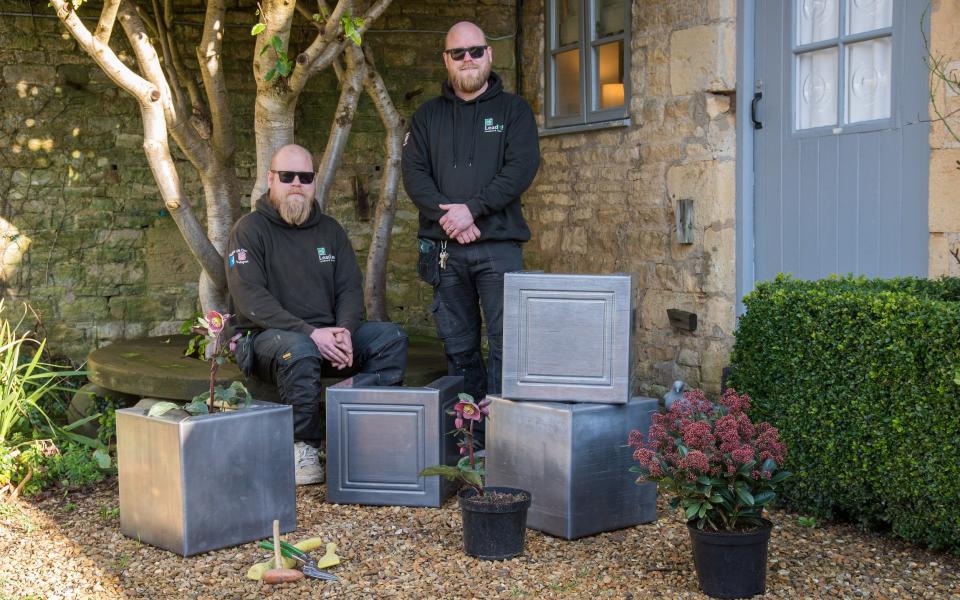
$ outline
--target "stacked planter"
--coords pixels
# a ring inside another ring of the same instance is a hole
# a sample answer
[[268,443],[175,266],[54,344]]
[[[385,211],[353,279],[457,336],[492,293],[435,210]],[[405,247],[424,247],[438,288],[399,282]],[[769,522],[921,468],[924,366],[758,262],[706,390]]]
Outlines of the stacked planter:
[[522,272],[505,275],[502,396],[493,398],[486,436],[488,486],[520,487],[531,492],[532,500],[527,519],[527,526],[568,540],[652,521],[656,519],[656,483],[637,485],[629,472],[631,453],[626,443],[630,429],[647,430],[658,403],[655,399],[631,396],[633,373],[632,347],[633,283],[631,275],[569,275]]

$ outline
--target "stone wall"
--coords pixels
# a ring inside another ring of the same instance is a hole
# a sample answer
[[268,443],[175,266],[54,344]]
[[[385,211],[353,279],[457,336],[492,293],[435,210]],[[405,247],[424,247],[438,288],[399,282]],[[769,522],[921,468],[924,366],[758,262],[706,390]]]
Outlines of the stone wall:
[[[638,311],[634,334],[639,390],[659,394],[676,378],[718,392],[735,325],[735,146],[736,0],[634,0],[632,11],[630,126],[583,133],[567,133],[541,137],[542,169],[523,202],[534,234],[526,252],[528,266],[554,272],[603,273],[623,271],[635,274]],[[523,90],[543,122],[543,1],[535,0],[523,4]],[[680,198],[694,199],[695,242],[690,246],[676,243],[675,209]],[[693,333],[671,328],[666,309],[684,309],[698,314],[698,329]]]
[[[142,151],[142,126],[135,103],[112,83],[80,50],[60,25],[46,1],[0,0],[0,284],[6,297],[31,303],[54,352],[79,360],[92,348],[118,338],[171,333],[197,310],[197,267],[163,205]],[[396,0],[367,37],[398,109],[408,118],[420,103],[437,94],[444,72],[440,55],[445,30],[459,19],[474,19],[492,36],[506,38],[494,42],[496,67],[511,90],[515,80],[513,37],[515,23],[514,0]],[[382,162],[382,127],[369,99],[364,98],[328,209],[345,225],[363,262],[370,235],[369,224],[359,219],[354,190],[358,181],[369,194],[371,216],[376,202]],[[245,190],[252,189],[255,171],[251,61],[253,41],[248,32],[255,19],[253,1],[232,0],[226,32],[225,67],[238,139],[237,168]],[[426,307],[431,292],[415,276],[416,209],[401,192],[388,274],[388,301],[391,317],[415,333],[433,332]],[[299,106],[297,140],[315,152],[323,151],[338,92],[334,76],[329,72],[313,79]],[[184,44],[184,56],[192,60],[204,3],[197,0],[175,0],[185,10],[177,17],[176,33]],[[203,203],[196,177],[186,161],[179,162],[179,171],[195,207]],[[292,34],[293,47],[305,47],[313,32],[303,21]],[[98,16],[97,5],[83,8],[81,15]],[[123,35],[118,25],[113,39]]]
[[[930,142],[931,147],[929,179],[929,228],[930,232],[929,273],[931,277],[942,275],[960,276],[960,260],[951,253],[960,251],[960,141],[957,137],[960,133],[960,95],[954,94],[941,81],[932,89],[936,104],[931,104],[930,115],[935,120],[931,123]],[[947,66],[947,71],[955,81],[960,81],[960,4],[949,0],[933,0],[931,7],[931,56],[938,59],[943,58]],[[945,123],[936,119],[937,110],[944,115],[952,114]],[[954,133],[948,130],[947,123]]]

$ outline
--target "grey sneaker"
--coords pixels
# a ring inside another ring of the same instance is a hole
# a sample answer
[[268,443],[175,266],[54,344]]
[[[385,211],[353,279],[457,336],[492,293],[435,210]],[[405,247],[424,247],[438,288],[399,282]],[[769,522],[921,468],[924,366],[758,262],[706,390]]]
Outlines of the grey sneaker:
[[318,452],[316,448],[304,442],[295,442],[294,446],[295,468],[295,480],[297,485],[302,485],[323,483],[325,478],[324,471],[319,459]]

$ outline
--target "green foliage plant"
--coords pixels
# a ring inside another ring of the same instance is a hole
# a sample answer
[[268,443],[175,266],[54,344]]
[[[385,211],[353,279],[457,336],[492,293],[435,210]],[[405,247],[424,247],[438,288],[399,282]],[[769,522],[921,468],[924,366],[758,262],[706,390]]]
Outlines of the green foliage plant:
[[[197,320],[192,330],[207,337],[206,351],[210,356],[211,366],[208,391],[194,397],[183,409],[192,415],[207,414],[217,409],[226,410],[246,407],[252,402],[252,398],[245,386],[239,382],[233,382],[229,387],[217,386],[216,381],[218,368],[232,356],[242,335],[238,332],[226,340],[227,324],[232,315],[210,310]],[[161,416],[179,406],[171,402],[159,402],[151,407],[148,415],[153,416]]]
[[753,398],[752,415],[775,424],[791,451],[786,465],[795,475],[781,489],[781,500],[788,506],[809,516],[852,520],[920,544],[960,553],[960,387],[960,279],[870,279],[847,277],[802,282],[783,276],[759,284],[744,300],[746,311],[739,321],[732,357],[732,384]]
[[490,398],[484,398],[478,404],[470,394],[460,393],[456,405],[446,413],[455,417],[455,428],[450,434],[461,436],[458,445],[461,457],[456,465],[436,465],[425,468],[420,472],[420,476],[441,476],[451,481],[460,481],[473,488],[479,496],[484,496],[485,470],[485,458],[479,451],[479,445],[474,436],[474,426],[489,415]]
[[38,491],[47,481],[45,477],[45,463],[60,453],[57,444],[68,440],[81,445],[96,456],[95,460],[111,462],[105,446],[97,440],[75,433],[74,429],[85,422],[101,415],[92,415],[86,419],[65,427],[57,426],[44,409],[58,394],[71,391],[66,384],[70,378],[82,376],[85,372],[43,362],[45,340],[34,339],[28,332],[20,333],[28,311],[27,306],[17,322],[12,322],[4,316],[6,305],[0,300],[0,494],[16,495]]
[[686,521],[700,529],[716,531],[747,530],[763,526],[764,510],[776,497],[776,488],[791,475],[783,467],[787,452],[777,430],[768,423],[753,424],[747,414],[750,407],[750,397],[738,394],[731,388],[723,394],[718,405],[711,402],[701,390],[691,390],[673,404],[668,412],[654,414],[648,432],[634,430],[629,434],[628,444],[635,449],[633,457],[639,464],[630,469],[639,475],[636,483],[657,482],[659,492],[670,498],[670,507],[682,509]]

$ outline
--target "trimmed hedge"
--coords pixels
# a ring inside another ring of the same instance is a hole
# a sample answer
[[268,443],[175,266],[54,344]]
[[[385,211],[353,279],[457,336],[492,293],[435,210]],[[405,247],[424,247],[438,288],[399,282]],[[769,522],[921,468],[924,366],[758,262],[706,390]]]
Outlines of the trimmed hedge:
[[911,541],[960,554],[960,386],[955,381],[960,360],[960,280],[834,278],[809,282],[782,277],[761,284],[744,299],[747,309],[739,324],[732,356],[732,386],[753,398],[751,417],[758,421],[767,420],[779,428],[789,450],[786,467],[795,475],[784,484],[781,500],[793,509],[822,516],[855,520],[871,527],[885,529]]

